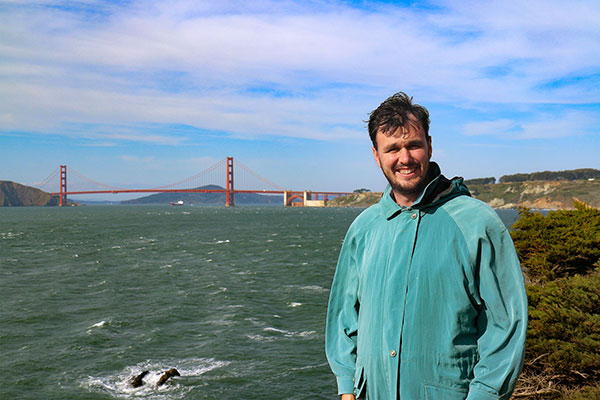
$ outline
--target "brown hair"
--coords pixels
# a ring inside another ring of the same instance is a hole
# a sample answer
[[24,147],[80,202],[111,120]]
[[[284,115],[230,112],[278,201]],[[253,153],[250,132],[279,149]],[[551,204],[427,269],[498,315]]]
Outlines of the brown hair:
[[407,114],[412,114],[422,126],[427,138],[429,135],[429,129],[430,121],[428,109],[418,104],[413,104],[412,98],[403,92],[398,92],[388,98],[383,102],[375,110],[370,113],[370,117],[368,123],[368,131],[374,147],[377,149],[376,136],[379,131],[385,134],[394,132],[398,128],[403,126],[407,123],[412,123]]

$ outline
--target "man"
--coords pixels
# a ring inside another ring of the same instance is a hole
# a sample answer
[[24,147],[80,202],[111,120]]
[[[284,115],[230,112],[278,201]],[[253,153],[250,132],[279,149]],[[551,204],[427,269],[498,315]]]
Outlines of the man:
[[493,209],[471,197],[461,178],[449,180],[442,175],[438,164],[430,161],[432,153],[428,111],[401,92],[390,97],[371,113],[368,125],[375,159],[389,183],[380,201],[363,212],[350,226],[342,247],[331,291],[327,316],[326,353],[343,399],[402,400],[509,399],[522,366],[527,318],[527,304],[522,273],[509,233]]

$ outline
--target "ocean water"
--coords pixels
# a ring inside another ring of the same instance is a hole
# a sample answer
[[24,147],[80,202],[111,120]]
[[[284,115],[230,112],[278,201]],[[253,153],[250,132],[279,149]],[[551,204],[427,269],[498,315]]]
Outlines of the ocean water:
[[[323,350],[326,306],[335,264],[345,231],[362,209],[257,207],[92,206],[61,208],[0,208],[0,399],[336,399],[335,380],[328,367]],[[155,385],[161,372],[174,367],[182,374],[157,389]],[[149,371],[143,387],[133,389],[127,382],[145,369]],[[502,212],[507,225],[513,223],[516,212]]]

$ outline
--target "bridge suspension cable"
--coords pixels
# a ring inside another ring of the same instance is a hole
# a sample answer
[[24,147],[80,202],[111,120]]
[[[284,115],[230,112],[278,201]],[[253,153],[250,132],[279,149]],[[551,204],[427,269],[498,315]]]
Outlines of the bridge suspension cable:
[[284,188],[261,176],[239,161],[236,161],[236,165],[253,176],[258,179],[262,182],[277,190],[283,191],[285,189]]
[[51,180],[53,181],[56,179],[60,167],[57,167],[49,176],[42,181],[38,183],[34,183],[32,186],[42,189],[47,185],[49,185]]
[[125,190],[124,188],[118,187],[113,186],[102,183],[89,178],[73,169],[73,168],[69,167],[68,169],[70,173],[71,173],[77,176],[82,179],[92,183],[96,185],[110,189],[119,190]]
[[209,173],[224,165],[227,160],[223,159],[210,167],[199,173],[179,181],[174,183],[163,186],[152,188],[155,189],[166,189],[170,188],[186,183],[193,181],[208,174]]

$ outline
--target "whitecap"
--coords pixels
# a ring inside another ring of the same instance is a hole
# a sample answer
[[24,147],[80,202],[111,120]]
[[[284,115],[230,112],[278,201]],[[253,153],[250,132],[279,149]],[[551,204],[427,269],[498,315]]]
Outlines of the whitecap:
[[292,302],[288,304],[288,306],[293,308],[303,305],[303,303],[296,302]]
[[2,238],[3,239],[10,239],[23,235],[23,232],[9,232],[11,231],[4,233],[0,233],[0,235]]
[[262,330],[269,332],[273,332],[286,334],[290,334],[292,332],[282,329],[280,329],[272,327],[267,327]]
[[220,287],[218,290],[211,293],[209,294],[211,295],[215,295],[221,293],[226,292],[228,289],[224,287]]
[[256,275],[256,272],[254,271],[247,270],[245,271],[236,272],[233,274],[238,275]]
[[270,327],[269,327],[262,329],[265,331],[279,333],[283,334],[286,337],[305,337],[313,335],[317,332],[315,331],[308,331],[296,332]]
[[260,335],[252,335],[248,334],[250,335],[246,335],[250,340],[258,342],[271,342],[275,340],[275,338],[273,337],[267,337]]
[[326,291],[328,291],[329,290],[321,286],[315,285],[306,285],[302,286],[294,285],[288,285],[285,287],[290,288],[297,288],[302,290],[315,291],[321,292]]
[[263,326],[264,324],[264,322],[263,322],[257,318],[253,317],[248,317],[243,319],[246,321],[248,321],[252,323],[253,325],[258,326]]
[[99,322],[88,327],[89,329],[94,328],[100,328],[104,326],[107,322],[106,320],[103,320]]
[[86,387],[91,391],[96,392],[98,391],[108,393],[112,396],[118,398],[142,397],[143,398],[150,397],[154,399],[172,399],[174,398],[185,399],[185,394],[180,385],[173,384],[177,379],[172,380],[170,385],[164,385],[156,388],[156,384],[160,378],[162,370],[153,371],[146,375],[143,380],[145,384],[143,386],[135,388],[131,386],[130,381],[143,370],[139,370],[129,369],[116,375],[97,377],[90,377],[81,384]]
[[193,358],[180,362],[180,367],[178,369],[182,376],[200,376],[212,370],[228,366],[232,362],[223,360],[217,360],[213,358]]
[[[165,361],[159,362],[147,360],[136,365],[126,367],[123,371],[101,376],[89,376],[80,384],[92,392],[107,393],[113,397],[120,398],[128,398],[137,397],[157,399],[185,399],[191,388],[178,384],[178,380],[188,377],[197,377],[215,369],[225,367],[231,363],[229,361],[219,360],[212,358],[192,358],[176,361]],[[167,385],[155,387],[162,373],[171,368],[176,368],[182,376],[172,378]],[[143,379],[144,385],[134,389],[129,382],[143,371],[150,371]]]

